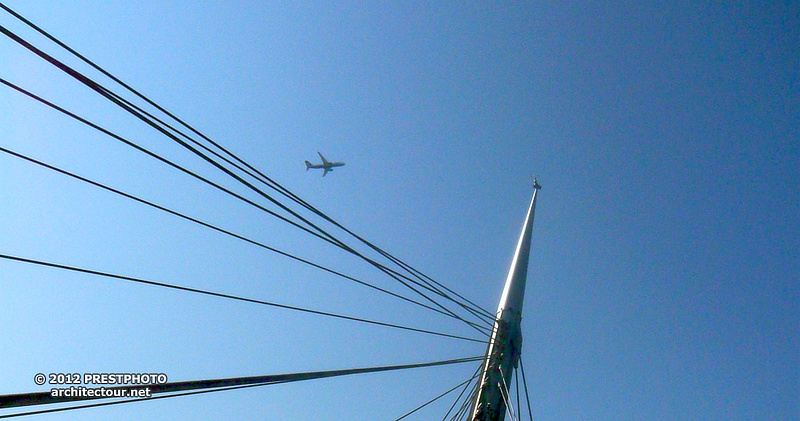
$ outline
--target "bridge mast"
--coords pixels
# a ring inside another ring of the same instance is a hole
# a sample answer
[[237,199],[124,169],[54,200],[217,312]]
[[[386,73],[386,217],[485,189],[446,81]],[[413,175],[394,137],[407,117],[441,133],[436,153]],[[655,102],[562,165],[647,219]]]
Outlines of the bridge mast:
[[509,391],[513,369],[517,366],[521,351],[522,341],[520,326],[530,250],[532,231],[537,193],[541,187],[534,178],[534,191],[499,304],[491,339],[486,352],[478,390],[475,396],[468,421],[504,421],[506,411],[506,402],[510,400]]

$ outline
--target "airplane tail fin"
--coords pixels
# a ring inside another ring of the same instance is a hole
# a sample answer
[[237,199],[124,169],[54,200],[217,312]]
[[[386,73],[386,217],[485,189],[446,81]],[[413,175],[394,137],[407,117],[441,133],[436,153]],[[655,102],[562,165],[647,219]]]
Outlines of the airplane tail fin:
[[307,171],[308,171],[308,170],[311,166],[312,165],[309,161],[305,161],[305,163]]

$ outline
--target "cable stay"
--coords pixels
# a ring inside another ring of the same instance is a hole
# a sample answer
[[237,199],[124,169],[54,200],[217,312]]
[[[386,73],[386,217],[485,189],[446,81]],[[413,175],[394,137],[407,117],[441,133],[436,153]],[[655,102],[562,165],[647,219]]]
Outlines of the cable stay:
[[[86,119],[0,77],[0,82],[9,87],[92,128],[160,161],[198,180],[256,208],[280,219],[306,232],[332,244],[337,245],[319,234],[266,208],[239,194],[169,160]],[[440,313],[444,314],[463,322],[479,332],[488,335],[488,331],[484,328],[462,318],[398,277],[404,276],[368,258],[358,255],[366,260],[388,275],[441,309]],[[5,29],[0,25],[0,32]]]
[[478,375],[477,370],[474,375],[470,378],[460,383],[444,392],[403,415],[394,421],[399,421],[407,417],[438,400],[442,398],[462,386],[468,386]]
[[[193,131],[238,162],[234,162],[148,112],[115,93],[108,91],[117,99],[153,120],[242,172],[299,204],[357,239],[403,269],[423,283],[425,288],[448,300],[453,302],[479,318],[483,318],[488,321],[494,321],[493,315],[457,293],[419,271],[348,229],[333,219],[255,168],[239,157],[171,114],[156,105],[157,108]],[[335,237],[268,196],[265,196],[283,209],[315,229],[322,234],[339,243],[339,247],[346,245]],[[436,286],[440,287],[461,299],[462,301],[455,300]],[[144,97],[151,104],[156,104]]]
[[89,184],[162,211],[175,216],[262,248],[340,277],[347,280],[399,299],[447,316],[449,315],[436,308],[360,280],[356,278],[270,246],[260,242],[181,213],[111,187],[32,158],[0,146],[0,151],[31,163]]
[[[462,402],[460,407],[458,411],[448,420],[452,421],[459,421],[463,420],[469,410],[471,401],[477,392],[479,384],[478,381],[471,386],[471,391]],[[459,401],[458,398],[451,407],[451,411]],[[446,421],[447,417],[450,413],[449,411],[441,421]]]
[[[323,240],[352,253],[366,261],[441,309],[450,316],[465,323],[482,334],[488,334],[486,329],[462,318],[411,285],[402,279],[415,283],[413,280],[362,255],[348,246],[333,241],[267,208],[231,190],[169,160],[82,117],[0,77],[0,82],[13,89],[94,129],[160,161],[208,185],[296,227]],[[4,32],[6,28],[0,27],[0,32]]]
[[510,396],[510,391],[506,380],[503,374],[502,367],[500,367],[500,377],[502,381],[498,386],[500,390],[502,398],[504,402],[512,421],[517,421],[518,419],[515,414],[515,413]]
[[[201,133],[188,126],[195,132],[240,163],[234,162],[146,111],[113,92],[109,92],[114,97],[194,144],[242,172],[299,204],[352,236],[400,267],[419,280],[423,284],[416,284],[456,304],[472,314],[485,321],[490,326],[494,316],[462,296],[436,281],[348,229],[327,215],[262,173],[240,158]],[[348,251],[353,252],[345,243],[327,232],[269,196],[264,196],[283,209],[337,243],[336,245]],[[453,294],[463,301],[459,301],[454,299],[437,287],[442,288]],[[236,180],[242,182],[237,177],[233,176]]]
[[[469,390],[473,380],[474,380],[479,376],[482,365],[475,370],[475,371],[472,377],[464,386],[464,387],[456,398],[452,405],[450,407],[447,413],[443,417],[442,421],[446,421],[448,416],[455,408],[455,407],[465,394],[467,390]],[[476,386],[472,386],[473,388]]]
[[[464,358],[422,363],[398,365],[310,372],[216,379],[174,382],[136,386],[125,386],[107,387],[108,390],[120,390],[149,388],[151,395],[191,391],[226,388],[237,386],[256,385],[269,385],[354,375],[449,365],[478,361],[483,357]],[[93,397],[53,396],[50,391],[8,395],[0,395],[0,408],[9,408],[36,405],[54,404],[96,399],[104,399],[100,397]],[[156,398],[155,397],[118,401],[117,403],[146,401]],[[29,415],[27,414],[12,414],[12,416]],[[175,395],[168,395],[163,397],[177,396]]]
[[171,126],[167,124],[126,100],[110,91],[106,91],[157,121],[228,163],[301,205],[338,227],[380,253],[430,286],[429,281],[460,298],[464,302],[458,302],[440,291],[436,291],[441,296],[458,304],[472,313],[479,313],[487,317],[489,321],[494,321],[494,315],[460,295],[364,239],[343,226],[243,160],[207,136],[153,101],[115,76],[30,21],[1,3],[0,7],[24,23],[49,39],[95,69],[186,128],[249,169],[251,171],[246,170],[203,145]]
[[514,373],[518,375],[514,376],[515,383],[516,399],[516,406],[518,409],[519,415],[519,419],[522,420],[522,409],[520,397],[519,375],[517,373],[518,370],[515,366]]
[[525,391],[525,396],[527,404],[528,412],[531,419],[532,421],[533,416],[529,395],[528,388],[525,376],[525,372],[524,368],[523,359],[520,359],[520,369],[522,376],[523,380],[523,384]]
[[[0,77],[0,82],[13,89],[39,102],[64,114],[92,128],[129,146],[170,166],[241,201],[297,227],[311,234],[322,238],[320,235],[266,208],[261,205],[234,192],[198,174],[179,165],[104,128],[39,96]],[[0,25],[0,33],[5,29]]]
[[171,284],[99,271],[83,268],[4,254],[0,254],[0,259],[15,261],[81,273],[161,287],[240,301],[311,314],[381,326],[450,338],[473,342],[486,343],[486,341],[482,340],[439,332],[361,318],[310,309],[243,297]]
[[[442,419],[442,421],[447,421],[448,417],[458,403],[462,402],[457,412],[453,413],[453,416],[448,420],[453,421],[459,421],[463,420],[467,413],[474,398],[478,392],[478,388],[480,385],[480,380],[472,385],[469,393],[465,397],[464,393],[467,389],[462,390],[462,393],[458,396]],[[479,378],[483,376],[484,372],[484,362],[476,369],[475,375]]]
[[[329,240],[310,230],[222,186],[144,148],[65,109],[34,94],[0,77],[0,82],[23,94],[81,122],[152,157],[174,168],[238,199],[274,216],[328,242]],[[488,332],[480,326],[465,320],[415,288],[412,287],[395,276],[396,272],[384,267],[376,262],[367,259],[402,284],[442,309],[444,314],[454,318],[467,324],[479,332],[488,335]],[[5,29],[0,25],[0,31]]]

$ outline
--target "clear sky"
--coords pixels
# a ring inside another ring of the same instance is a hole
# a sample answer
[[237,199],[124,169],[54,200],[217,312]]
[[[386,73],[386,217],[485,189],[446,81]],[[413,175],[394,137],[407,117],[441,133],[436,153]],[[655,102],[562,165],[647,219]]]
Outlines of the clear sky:
[[[496,307],[537,173],[541,185],[523,320],[523,356],[535,420],[602,419],[800,419],[800,8],[796,2],[516,2],[512,4],[452,3],[428,7],[414,2],[101,1],[2,1],[187,121],[349,228],[492,312]],[[33,383],[36,372],[164,372],[174,381],[400,364],[482,355],[482,344],[336,320],[2,260],[0,268],[0,394],[48,390]],[[458,322],[0,153],[0,254],[9,254],[467,336],[477,334]],[[279,220],[251,208],[0,85],[0,145],[237,232],[399,293],[407,291],[372,267]],[[45,415],[40,419],[321,419],[392,420],[471,376],[476,364],[315,381]],[[4,36],[0,40],[0,76],[255,199],[245,189]],[[102,83],[113,84],[2,11],[0,24]],[[305,169],[304,160],[318,161],[317,151],[347,165],[325,176]],[[407,419],[441,419],[456,396],[450,396]]]

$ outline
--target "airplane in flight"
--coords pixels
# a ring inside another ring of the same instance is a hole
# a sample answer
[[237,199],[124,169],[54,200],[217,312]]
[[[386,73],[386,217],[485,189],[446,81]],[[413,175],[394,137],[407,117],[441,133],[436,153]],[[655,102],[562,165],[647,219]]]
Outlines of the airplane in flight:
[[322,164],[312,164],[308,161],[305,161],[306,169],[324,169],[323,177],[330,171],[332,171],[334,167],[340,167],[346,164],[343,162],[329,162],[323,157],[319,151],[318,154],[322,160]]

